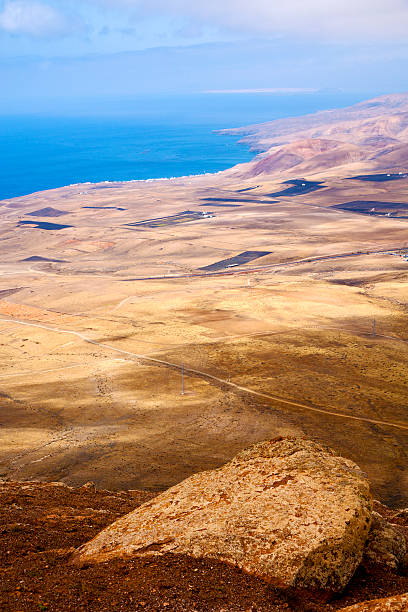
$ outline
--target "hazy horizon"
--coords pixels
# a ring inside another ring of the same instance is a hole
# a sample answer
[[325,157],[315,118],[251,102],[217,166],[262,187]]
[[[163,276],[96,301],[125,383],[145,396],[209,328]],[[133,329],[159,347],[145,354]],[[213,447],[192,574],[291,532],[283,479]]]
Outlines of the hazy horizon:
[[398,0],[369,2],[361,0],[328,6],[320,0],[314,0],[303,6],[292,0],[281,6],[258,0],[250,7],[243,3],[230,0],[207,2],[205,6],[190,4],[181,0],[171,3],[158,0],[148,3],[143,0],[86,0],[79,5],[70,0],[0,0],[0,79],[4,85],[0,102],[0,113],[36,111],[45,112],[54,104],[65,104],[86,99],[101,100],[109,96],[130,97],[145,95],[196,94],[207,91],[271,90],[300,92],[333,90],[348,93],[365,92],[365,97],[408,90],[408,79],[405,68],[408,57],[408,45],[405,34],[408,23],[408,8]]

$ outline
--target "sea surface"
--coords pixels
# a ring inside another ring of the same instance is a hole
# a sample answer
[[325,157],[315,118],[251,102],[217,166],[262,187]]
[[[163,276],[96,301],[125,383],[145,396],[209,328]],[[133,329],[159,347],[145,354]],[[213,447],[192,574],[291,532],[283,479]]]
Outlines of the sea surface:
[[136,99],[106,99],[75,101],[34,114],[0,115],[0,200],[70,184],[86,182],[142,180],[152,178],[165,178],[221,171],[238,163],[249,161],[255,154],[239,142],[237,137],[217,134],[219,129],[243,126],[289,116],[298,116],[317,111],[350,105],[370,97],[367,93],[281,94],[202,94],[198,95],[141,97]]

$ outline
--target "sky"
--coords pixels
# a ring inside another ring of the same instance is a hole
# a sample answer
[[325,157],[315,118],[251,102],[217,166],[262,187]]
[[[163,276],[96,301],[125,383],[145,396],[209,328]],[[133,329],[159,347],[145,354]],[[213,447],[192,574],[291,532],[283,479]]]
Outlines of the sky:
[[236,90],[308,91],[317,90],[365,91],[381,94],[408,90],[408,0],[250,0],[75,0],[0,0],[0,79],[2,84],[1,111],[40,105],[47,100],[66,98],[81,98]]

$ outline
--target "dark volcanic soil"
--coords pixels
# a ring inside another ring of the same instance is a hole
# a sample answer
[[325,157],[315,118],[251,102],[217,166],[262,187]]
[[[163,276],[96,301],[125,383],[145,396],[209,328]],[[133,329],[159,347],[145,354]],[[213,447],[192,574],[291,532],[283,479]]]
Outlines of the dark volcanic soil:
[[31,212],[30,212],[26,214],[30,216],[47,217],[57,217],[68,214],[70,213],[67,211],[63,211],[56,209],[52,207],[47,207]]
[[215,271],[225,269],[232,266],[242,265],[263,257],[272,253],[269,251],[246,251],[233,257],[219,261],[215,263],[199,268],[200,270],[209,271]]
[[358,175],[350,178],[347,180],[359,180],[363,181],[382,182],[386,182],[403,179],[407,178],[408,176],[406,173],[380,173],[382,174],[362,175]]
[[321,181],[308,181],[304,179],[297,179],[293,180],[286,181],[282,184],[288,184],[293,186],[288,188],[281,191],[269,194],[272,197],[285,196],[285,197],[305,194],[325,188]]
[[41,256],[31,256],[20,261],[27,262],[46,262],[63,263],[67,263],[65,260],[55,259],[46,258]]
[[26,226],[46,230],[60,230],[70,228],[74,226],[68,225],[58,224],[54,223],[37,221],[33,220],[27,221],[29,220],[18,221],[17,227],[21,227]]
[[[181,612],[226,612],[333,611],[355,602],[408,591],[408,577],[360,570],[340,600],[326,605],[294,599],[233,567],[210,560],[200,561],[181,556],[164,556],[160,558],[122,560],[87,567],[80,569],[69,564],[69,559],[74,549],[94,536],[105,526],[152,497],[149,493],[134,491],[121,492],[97,491],[92,485],[74,489],[56,484],[4,482],[0,484],[0,611],[51,611],[55,612],[129,610]],[[377,506],[389,519],[395,517],[395,512]],[[395,520],[402,525],[408,524],[408,518],[403,514]]]

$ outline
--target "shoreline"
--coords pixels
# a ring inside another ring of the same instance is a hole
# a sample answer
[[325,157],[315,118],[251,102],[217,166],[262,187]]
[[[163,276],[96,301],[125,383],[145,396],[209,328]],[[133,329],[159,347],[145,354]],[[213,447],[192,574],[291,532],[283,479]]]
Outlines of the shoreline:
[[[89,181],[66,183],[55,187],[51,187],[30,191],[20,195],[15,195],[8,197],[0,198],[0,203],[7,202],[17,199],[31,196],[35,194],[44,193],[57,190],[89,185],[100,185],[109,184],[128,185],[134,183],[149,183],[170,181],[185,180],[215,176],[219,175],[230,170],[238,165],[252,162],[257,153],[254,155],[254,149],[243,141],[241,137],[227,134],[228,128],[224,129],[212,129],[210,133],[215,136],[230,136],[236,139],[236,145],[238,145],[247,153],[247,157],[252,156],[248,159],[242,159],[238,161],[232,160],[232,164],[227,167],[220,170],[196,172],[191,174],[173,174],[167,177],[166,176],[141,178],[123,179],[105,179],[98,181]],[[197,147],[204,152],[207,146],[197,139]],[[176,145],[174,148],[169,148],[168,153],[177,157],[178,153]],[[216,147],[209,151],[207,158],[211,158],[214,154],[216,158]],[[228,151],[228,147],[226,144],[224,154],[227,158]],[[190,158],[186,156],[186,160],[194,161],[193,154]],[[156,161],[157,164],[166,165],[166,162]],[[221,163],[221,156],[217,162]],[[136,142],[135,148],[138,147]]]
[[31,192],[23,195],[6,198],[0,200],[0,205],[5,202],[6,203],[15,200],[49,192],[78,187],[89,186],[108,185],[128,185],[134,183],[145,183],[147,184],[159,182],[185,180],[215,176],[217,176],[229,171],[240,164],[236,164],[224,170],[213,172],[208,172],[200,174],[185,175],[168,177],[141,179],[135,179],[119,181],[113,181],[107,180],[96,182],[87,181],[82,183],[74,183],[52,188]]
[[[242,121],[241,126],[225,128],[220,127],[211,129],[211,135],[232,137],[237,139],[236,144],[246,150],[240,160],[231,160],[227,167],[220,170],[185,173],[178,174],[169,172],[170,176],[154,177],[147,175],[150,169],[146,168],[146,175],[142,178],[118,179],[106,179],[95,181],[81,181],[77,182],[65,181],[62,175],[60,185],[42,188],[30,187],[20,195],[13,195],[1,198],[0,202],[22,198],[35,194],[82,185],[148,183],[170,181],[187,180],[218,175],[229,171],[238,165],[253,162],[257,156],[267,152],[270,147],[287,143],[285,134],[307,131],[327,122],[346,121],[358,118],[362,114],[367,120],[376,115],[376,107],[370,99],[351,106],[336,106],[305,113],[303,109],[298,108],[296,114],[281,116],[276,108],[272,105],[269,118],[265,120],[256,120],[252,123],[251,118],[241,117]],[[404,94],[392,94],[378,97],[390,115],[398,114],[405,99]],[[183,158],[183,150],[178,151],[177,147],[171,139],[168,149],[176,157],[153,163],[171,166],[177,159],[177,153]],[[202,160],[198,155],[198,162],[207,163],[210,157],[217,160],[217,144],[214,149],[209,141],[208,151],[212,153]],[[195,144],[200,155],[205,154],[207,143],[201,139]],[[132,162],[121,156],[119,150],[116,160],[121,162],[120,167],[126,171],[126,164]],[[220,163],[227,158],[228,145],[220,153]],[[195,157],[187,152],[184,158],[194,162]],[[26,160],[22,159],[18,165],[23,168]],[[11,181],[18,185],[18,180],[12,175]],[[45,155],[42,166],[47,166],[47,157]],[[104,160],[101,159],[102,174],[104,174]],[[256,108],[251,110],[252,116],[256,117]],[[98,144],[98,136],[91,141]],[[115,164],[115,157],[111,161],[110,167]],[[198,131],[203,126],[195,124]],[[57,162],[65,161],[57,156]],[[135,161],[134,168],[141,162]],[[57,174],[54,173],[58,182],[58,167]],[[181,122],[179,128],[184,128]],[[192,143],[187,138],[187,144]],[[109,132],[107,137],[109,145]],[[293,137],[289,142],[294,142]],[[36,182],[41,183],[41,178]]]

